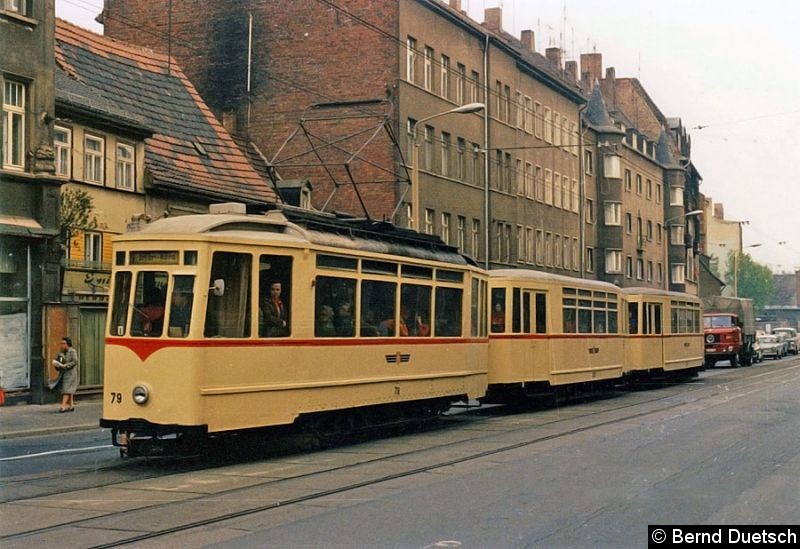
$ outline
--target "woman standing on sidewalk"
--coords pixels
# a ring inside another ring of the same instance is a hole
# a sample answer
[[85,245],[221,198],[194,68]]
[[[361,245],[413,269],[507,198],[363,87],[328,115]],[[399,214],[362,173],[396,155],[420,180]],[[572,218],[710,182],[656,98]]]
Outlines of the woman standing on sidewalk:
[[77,390],[79,378],[79,364],[77,351],[72,345],[72,340],[68,336],[61,339],[61,353],[58,360],[55,363],[55,367],[59,370],[63,372],[61,383],[62,387],[62,398],[61,405],[58,411],[60,413],[70,412],[74,410],[74,395]]

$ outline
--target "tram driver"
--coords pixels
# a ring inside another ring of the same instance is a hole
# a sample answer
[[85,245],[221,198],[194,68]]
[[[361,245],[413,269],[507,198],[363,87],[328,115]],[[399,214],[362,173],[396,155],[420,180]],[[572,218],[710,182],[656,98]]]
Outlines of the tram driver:
[[281,299],[282,287],[281,282],[275,281],[270,284],[270,294],[268,298],[261,308],[262,322],[266,337],[282,337],[287,336],[289,332],[287,323],[288,313],[286,307]]

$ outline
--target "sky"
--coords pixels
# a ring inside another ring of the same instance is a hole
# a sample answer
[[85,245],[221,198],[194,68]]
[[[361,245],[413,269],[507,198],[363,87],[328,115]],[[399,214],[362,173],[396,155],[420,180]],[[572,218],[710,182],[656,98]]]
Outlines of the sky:
[[[680,117],[692,138],[692,159],[703,178],[701,192],[724,205],[726,219],[743,221],[743,245],[760,245],[746,250],[755,260],[768,265],[774,272],[791,272],[800,268],[800,190],[793,165],[800,157],[800,56],[795,34],[800,27],[800,4],[794,0],[674,0],[666,2],[571,0],[461,0],[473,20],[482,21],[484,8],[503,6],[503,28],[517,37],[524,28],[535,31],[537,52],[551,46],[562,46],[568,59],[578,59],[581,53],[600,52],[605,67],[614,66],[617,77],[637,77],[666,117]],[[60,17],[100,33],[103,28],[92,20],[101,10],[102,0],[56,0],[56,13]]]

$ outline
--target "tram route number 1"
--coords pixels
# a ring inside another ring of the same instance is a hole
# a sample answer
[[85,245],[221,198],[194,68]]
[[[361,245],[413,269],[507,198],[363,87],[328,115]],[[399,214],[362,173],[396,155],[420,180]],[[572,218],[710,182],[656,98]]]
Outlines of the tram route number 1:
[[110,403],[111,401],[112,405],[114,403],[122,403],[122,393],[112,392],[110,393],[111,397]]

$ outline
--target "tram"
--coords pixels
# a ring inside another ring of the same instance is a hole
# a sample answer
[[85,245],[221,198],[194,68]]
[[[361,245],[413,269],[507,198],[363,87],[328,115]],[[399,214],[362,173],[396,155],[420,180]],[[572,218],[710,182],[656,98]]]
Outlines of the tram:
[[579,279],[536,271],[517,269],[503,269],[490,271],[490,303],[491,315],[489,353],[490,361],[488,401],[495,401],[548,392],[553,388],[583,384],[606,386],[623,375],[624,339],[620,326],[620,311],[623,306],[620,288],[605,282]]
[[627,305],[627,329],[625,357],[625,375],[632,378],[664,374],[681,375],[689,375],[697,373],[704,363],[704,348],[701,305],[699,298],[685,294],[649,288],[625,288],[623,292]]
[[106,343],[105,397],[101,426],[112,429],[112,440],[131,456],[139,452],[137,445],[164,438],[191,439],[216,433],[289,424],[328,411],[359,409],[368,417],[397,412],[400,404],[436,413],[448,408],[453,401],[482,397],[486,392],[488,371],[487,318],[488,276],[469,259],[435,238],[389,226],[375,231],[374,223],[281,209],[255,216],[221,210],[217,213],[166,218],[116,239]]

